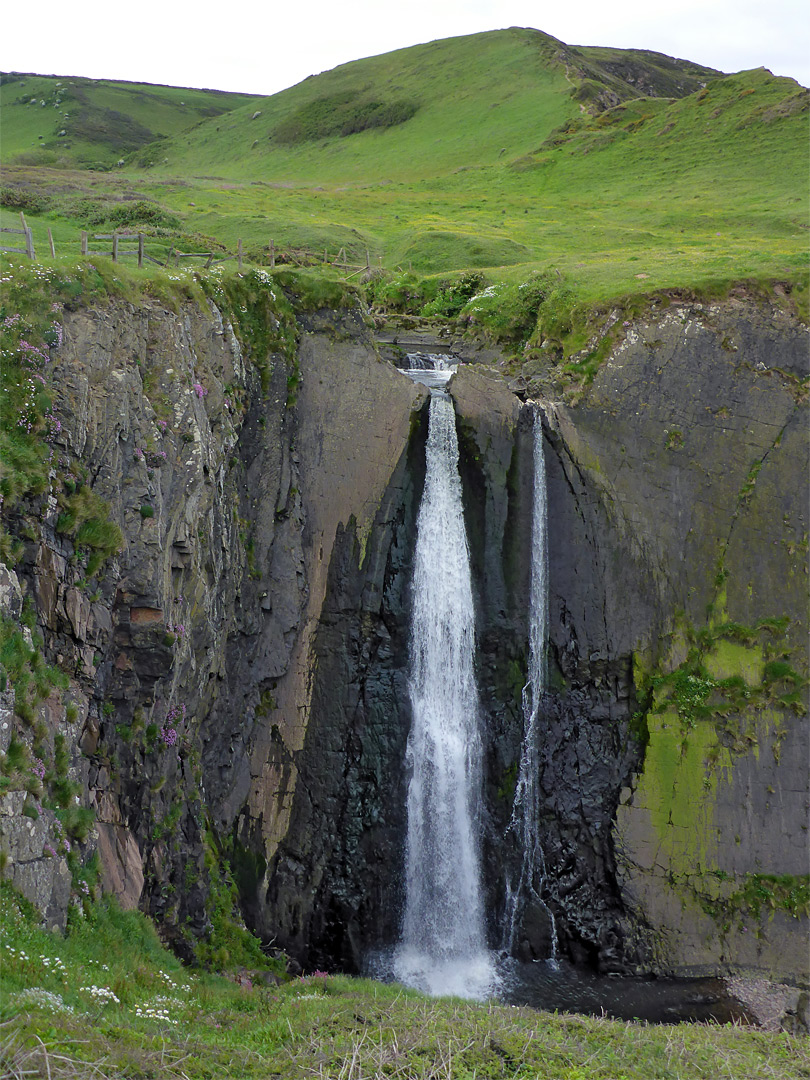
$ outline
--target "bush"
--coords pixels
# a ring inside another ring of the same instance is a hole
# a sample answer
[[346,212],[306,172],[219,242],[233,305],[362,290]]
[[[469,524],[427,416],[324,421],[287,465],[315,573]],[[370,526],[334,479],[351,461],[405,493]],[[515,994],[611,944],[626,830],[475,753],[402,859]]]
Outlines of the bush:
[[277,126],[273,134],[278,141],[285,144],[292,144],[335,136],[343,137],[371,128],[386,128],[400,124],[411,118],[419,108],[414,102],[403,100],[387,102],[365,99],[358,100],[358,91],[348,91],[341,94],[318,98],[305,104]]
[[155,203],[143,200],[121,203],[102,198],[82,198],[77,200],[66,200],[62,209],[66,216],[74,217],[90,226],[108,226],[114,229],[145,227],[158,229],[177,230],[182,225],[179,219]]
[[461,275],[457,280],[440,283],[439,290],[436,296],[421,309],[420,314],[424,316],[437,315],[450,318],[458,315],[470,300],[479,291],[485,280],[480,273],[469,272]]
[[403,314],[415,314],[436,297],[438,290],[438,283],[433,279],[418,278],[414,273],[406,272],[393,277],[376,277],[367,284],[366,290],[371,302],[381,307]]
[[25,211],[34,214],[46,212],[51,206],[51,199],[43,193],[26,187],[14,187],[3,184],[0,188],[0,205],[9,209],[15,209]]

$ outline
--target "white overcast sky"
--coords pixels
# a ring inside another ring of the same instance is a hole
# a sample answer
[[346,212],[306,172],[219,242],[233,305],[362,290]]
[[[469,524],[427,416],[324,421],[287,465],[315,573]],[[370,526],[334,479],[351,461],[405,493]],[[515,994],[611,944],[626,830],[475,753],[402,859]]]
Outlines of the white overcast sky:
[[409,0],[392,3],[381,0],[235,0],[214,5],[162,0],[115,4],[114,0],[39,0],[33,9],[21,2],[6,5],[0,49],[0,70],[109,78],[270,94],[345,62],[432,40],[513,26],[535,27],[573,45],[601,45],[659,51],[729,72],[762,66],[810,85],[810,17],[807,0],[676,0],[666,5],[647,0]]

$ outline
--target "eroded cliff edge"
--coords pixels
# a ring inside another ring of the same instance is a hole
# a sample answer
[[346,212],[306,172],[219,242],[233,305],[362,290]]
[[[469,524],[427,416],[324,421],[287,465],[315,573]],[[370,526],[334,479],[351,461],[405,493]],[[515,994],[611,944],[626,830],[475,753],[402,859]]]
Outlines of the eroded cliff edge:
[[[216,307],[116,304],[64,313],[64,343],[54,351],[62,426],[52,489],[10,515],[9,529],[24,540],[22,559],[3,578],[4,608],[19,617],[28,597],[45,658],[70,674],[70,684],[38,704],[39,729],[13,715],[13,694],[6,690],[1,745],[7,752],[13,731],[32,759],[72,780],[96,824],[75,832],[71,862],[63,840],[65,808],[37,800],[21,771],[1,803],[11,876],[59,925],[82,889],[82,868],[98,849],[103,887],[154,915],[177,948],[189,955],[216,915],[220,865],[232,867],[248,924],[308,965],[358,969],[368,951],[395,939],[402,892],[409,564],[424,463],[424,394],[380,358],[358,311],[270,311],[295,345],[261,350]],[[806,867],[805,610],[807,551],[805,375],[807,330],[775,309],[746,301],[709,308],[682,305],[632,327],[576,405],[544,403],[551,531],[552,684],[546,708],[543,825],[550,893],[568,954],[611,969],[751,966],[801,978],[807,922],[789,906]],[[470,364],[454,380],[468,531],[478,596],[481,688],[489,735],[484,843],[493,945],[503,901],[503,863],[516,855],[504,841],[521,737],[520,691],[525,674],[531,480],[530,415],[494,371]],[[63,485],[77,482],[104,497],[126,543],[99,578],[86,581],[74,537],[59,527]],[[544,956],[549,934],[542,911],[533,911],[522,928],[522,955]]]

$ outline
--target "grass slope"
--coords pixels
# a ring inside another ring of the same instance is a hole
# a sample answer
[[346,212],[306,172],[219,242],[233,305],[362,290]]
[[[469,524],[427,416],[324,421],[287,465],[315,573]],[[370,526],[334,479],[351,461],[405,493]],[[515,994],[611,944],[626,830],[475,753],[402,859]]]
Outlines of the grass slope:
[[430,43],[341,66],[258,103],[254,101],[139,149],[112,175],[9,164],[4,167],[3,225],[16,225],[14,209],[26,210],[41,251],[50,226],[61,252],[77,253],[79,228],[143,227],[156,255],[174,243],[184,250],[230,249],[240,237],[250,258],[266,263],[268,243],[317,251],[345,249],[350,263],[371,262],[391,274],[434,275],[479,270],[489,282],[518,282],[553,268],[582,303],[602,304],[617,296],[738,281],[803,281],[807,262],[807,148],[810,92],[762,69],[726,76],[683,60],[637,50],[570,47],[538,31],[515,28]]
[[2,74],[0,81],[0,107],[2,114],[0,149],[4,162],[21,158],[31,164],[103,167],[111,165],[127,154],[165,136],[172,136],[208,117],[219,116],[235,108],[261,100],[252,95],[105,80],[22,74]]
[[[460,168],[497,162],[505,147],[507,153],[526,152],[554,128],[578,112],[563,65],[555,59],[559,42],[536,31],[509,30],[442,40],[343,65],[264,100],[259,118],[244,108],[231,114],[224,123],[206,122],[194,133],[171,140],[161,151],[168,160],[159,170],[177,175],[210,172],[226,178],[318,184],[396,180],[416,182]],[[292,144],[280,140],[276,131],[310,103],[347,94],[372,95],[382,102],[411,101],[418,107],[412,118],[391,128]],[[134,160],[147,163],[156,156],[148,151]]]
[[739,1027],[702,1025],[652,1026],[581,1016],[548,1014],[529,1009],[425,998],[402,987],[318,974],[273,985],[235,981],[202,971],[188,972],[162,947],[146,917],[97,902],[73,909],[66,937],[40,929],[31,907],[4,885],[0,887],[0,1072],[5,1076],[132,1078],[159,1077],[163,1080],[266,1080],[270,1077],[403,1077],[412,1080],[469,1080],[473,1077],[555,1080],[680,1080],[687,1077],[797,1080],[810,1074],[807,1040],[785,1034],[768,1034]]
[[[650,53],[624,54],[618,51],[577,50],[537,30],[513,28],[432,42],[343,65],[264,100],[260,118],[244,107],[230,115],[225,123],[210,122],[160,148],[162,171],[187,174],[210,170],[226,178],[321,184],[381,180],[419,181],[463,168],[491,165],[530,150],[567,119],[579,115],[582,101],[600,103],[599,96],[613,103],[640,95],[640,86],[677,97],[697,89],[720,73],[679,61],[678,76],[664,69],[666,58]],[[321,102],[327,106],[348,94],[387,103],[410,102],[416,107],[413,117],[386,130],[370,130],[351,137],[302,139],[296,144],[285,137],[295,116]],[[154,165],[158,149],[139,154],[134,160]]]

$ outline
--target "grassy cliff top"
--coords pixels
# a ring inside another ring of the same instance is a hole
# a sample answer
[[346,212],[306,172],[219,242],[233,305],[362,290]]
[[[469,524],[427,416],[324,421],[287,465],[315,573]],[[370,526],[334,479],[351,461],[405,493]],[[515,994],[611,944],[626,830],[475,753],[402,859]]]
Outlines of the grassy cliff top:
[[[61,253],[77,254],[79,229],[144,228],[152,245],[188,250],[234,249],[239,237],[253,261],[268,262],[268,245],[342,255],[346,262],[372,265],[389,274],[437,275],[479,271],[488,282],[517,282],[554,269],[586,301],[601,302],[628,292],[685,288],[706,282],[800,280],[807,265],[807,148],[810,92],[761,68],[726,76],[690,62],[640,50],[572,47],[536,30],[513,28],[439,41],[340,66],[263,100],[226,95],[229,111],[200,119],[204,110],[226,105],[207,91],[174,90],[162,129],[145,111],[153,93],[170,97],[170,89],[111,83],[122,113],[163,137],[139,145],[113,173],[52,167],[19,154],[4,125],[3,225],[15,226],[19,209],[26,211],[42,252],[49,226]],[[30,103],[9,107],[12,133],[17,109],[32,119],[50,108]],[[11,82],[1,90],[20,98],[32,88]],[[192,106],[199,122],[178,130]],[[119,95],[130,94],[129,113]]]

